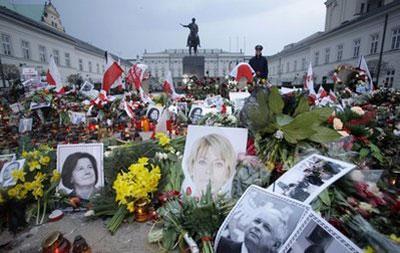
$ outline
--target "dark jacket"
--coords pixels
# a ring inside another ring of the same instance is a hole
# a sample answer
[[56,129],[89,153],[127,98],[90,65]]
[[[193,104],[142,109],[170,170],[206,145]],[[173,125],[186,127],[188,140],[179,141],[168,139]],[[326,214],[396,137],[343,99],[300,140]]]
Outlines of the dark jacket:
[[241,251],[242,243],[236,242],[224,237],[221,237],[221,238],[218,245],[217,252],[218,253],[240,253]]
[[259,56],[255,56],[250,59],[249,63],[256,73],[258,78],[268,78],[268,63],[267,58],[261,55]]

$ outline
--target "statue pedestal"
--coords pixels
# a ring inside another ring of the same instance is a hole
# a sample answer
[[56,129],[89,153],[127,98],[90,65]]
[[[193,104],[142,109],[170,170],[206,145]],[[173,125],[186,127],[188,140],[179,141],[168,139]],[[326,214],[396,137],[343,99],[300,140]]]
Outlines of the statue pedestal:
[[194,56],[185,56],[182,61],[183,67],[183,74],[191,76],[195,75],[196,77],[200,79],[204,77],[205,69],[205,60],[204,56],[198,56],[192,55]]

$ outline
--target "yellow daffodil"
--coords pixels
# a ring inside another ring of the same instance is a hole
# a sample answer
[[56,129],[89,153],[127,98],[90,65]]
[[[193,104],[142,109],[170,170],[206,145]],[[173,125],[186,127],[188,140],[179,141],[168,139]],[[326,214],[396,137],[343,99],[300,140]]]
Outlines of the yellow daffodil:
[[400,237],[398,237],[394,234],[391,234],[390,237],[391,240],[399,244],[400,244]]
[[48,165],[50,161],[50,157],[48,156],[43,156],[45,157],[40,157],[40,161],[39,159],[40,164],[44,165]]
[[24,169],[20,169],[12,171],[12,175],[13,179],[17,182],[18,180],[22,182],[25,182],[25,177],[26,173],[22,170]]
[[24,158],[28,158],[29,154],[29,153],[24,150],[22,153],[22,157]]
[[24,184],[24,188],[28,191],[30,191],[34,189],[34,182],[25,182]]
[[55,168],[52,173],[52,175],[51,180],[50,178],[51,183],[55,183],[59,182],[61,175]]
[[366,246],[368,247],[364,248],[363,252],[364,250],[364,253],[375,253],[375,250],[370,246]]
[[275,166],[275,164],[273,162],[269,161],[268,160],[266,164],[265,164],[267,169],[270,171],[274,170]]
[[13,187],[14,188],[10,188],[7,193],[9,194],[7,195],[11,198],[15,198],[17,195],[18,194],[17,189],[16,189]]
[[0,204],[4,203],[5,201],[2,194],[0,192]]
[[35,161],[28,162],[28,166],[30,171],[39,170],[41,169],[41,165],[40,164],[37,160],[33,160]]
[[131,202],[127,204],[127,208],[129,212],[133,213],[135,209],[134,202]]
[[139,158],[138,163],[140,164],[147,165],[149,160],[147,157],[141,157],[143,158]]
[[170,138],[165,134],[160,132],[155,134],[155,138],[158,139],[159,143],[161,146],[165,146],[169,144],[170,142]]

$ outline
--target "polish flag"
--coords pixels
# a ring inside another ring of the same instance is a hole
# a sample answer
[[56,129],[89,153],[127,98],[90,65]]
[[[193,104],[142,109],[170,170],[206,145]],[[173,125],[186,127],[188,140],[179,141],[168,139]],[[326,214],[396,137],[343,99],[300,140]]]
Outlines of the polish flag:
[[119,65],[118,63],[111,59],[111,58],[107,52],[106,60],[107,66],[103,76],[102,87],[103,90],[107,92],[108,92],[115,81],[122,75],[123,71],[123,70]]
[[126,79],[127,83],[132,84],[136,87],[135,88],[139,90],[142,85],[142,81],[149,78],[147,71],[148,67],[148,66],[144,64],[134,64],[130,69],[129,71]]
[[235,80],[239,82],[242,78],[246,78],[247,80],[247,82],[253,82],[253,79],[255,72],[251,66],[247,63],[240,63],[230,72],[230,76],[234,77],[235,79]]
[[310,94],[316,94],[315,91],[314,87],[313,74],[312,66],[311,61],[308,69],[306,78],[305,83],[305,89],[309,90]]
[[171,97],[173,100],[182,98],[185,95],[178,94],[176,93],[173,82],[171,70],[170,72],[169,70],[163,84],[163,89],[165,93],[167,93],[168,96],[172,96]]
[[[125,89],[125,86],[123,82],[122,81],[122,76],[121,76],[117,79],[116,83],[115,81],[111,87],[112,88],[117,88],[122,90]],[[121,66],[120,61],[120,59],[118,59],[118,65]]]
[[364,56],[361,56],[361,57],[359,61],[359,69],[360,69],[366,73],[368,77],[369,85],[369,91],[371,91],[371,93],[374,89],[372,77],[370,72],[366,61]]
[[50,55],[49,68],[46,74],[46,79],[48,84],[51,85],[56,86],[56,92],[60,94],[63,94],[65,91],[63,87],[60,74],[57,66],[54,59],[53,55]]

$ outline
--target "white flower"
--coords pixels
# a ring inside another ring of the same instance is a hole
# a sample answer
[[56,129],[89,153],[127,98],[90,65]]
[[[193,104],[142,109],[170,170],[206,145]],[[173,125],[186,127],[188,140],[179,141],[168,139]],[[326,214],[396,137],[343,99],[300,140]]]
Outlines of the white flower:
[[236,123],[237,122],[237,118],[235,116],[231,115],[229,115],[228,118],[229,121],[233,123]]
[[94,210],[91,210],[87,211],[84,215],[84,217],[88,217],[96,215],[95,214]]
[[349,135],[349,133],[345,131],[338,131],[339,134],[343,137],[348,137]]
[[157,152],[155,156],[160,160],[164,160],[168,159],[168,154],[159,152]]
[[283,139],[284,135],[284,134],[281,130],[277,130],[274,135],[275,138],[279,140]]
[[335,118],[333,122],[334,129],[338,131],[341,130],[342,130],[343,126],[343,122],[338,118]]
[[365,114],[365,112],[362,108],[358,106],[355,106],[351,108],[351,111],[361,116]]
[[361,182],[364,181],[364,177],[363,173],[359,170],[354,170],[350,173],[350,177],[353,181],[357,182]]

